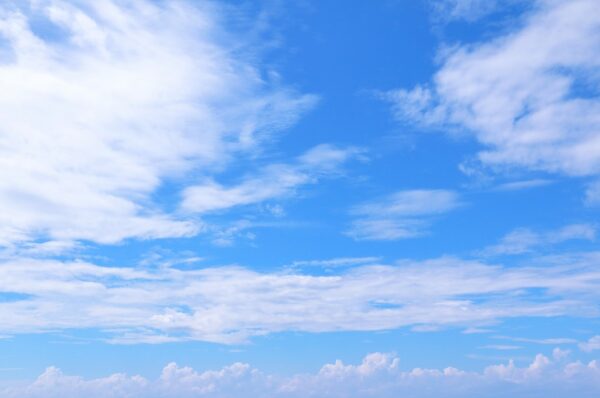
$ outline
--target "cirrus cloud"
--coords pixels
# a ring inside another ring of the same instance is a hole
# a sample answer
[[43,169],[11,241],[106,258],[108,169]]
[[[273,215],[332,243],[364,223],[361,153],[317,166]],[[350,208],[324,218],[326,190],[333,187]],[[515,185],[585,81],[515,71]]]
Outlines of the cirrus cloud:
[[[398,90],[387,93],[386,98],[392,102],[396,118],[432,127],[443,126],[445,130],[467,130],[485,147],[476,156],[484,164],[499,168],[516,167],[576,176],[598,175],[600,171],[600,80],[597,71],[600,64],[600,56],[597,49],[600,45],[600,21],[597,16],[597,2],[593,0],[577,0],[569,1],[541,0],[536,2],[535,8],[515,30],[496,39],[455,48],[447,54],[430,85],[418,86],[411,90]],[[464,5],[472,2],[447,2]]]
[[514,268],[452,258],[442,258],[423,261],[402,261],[395,265],[360,265],[322,276],[285,268],[281,271],[259,272],[239,266],[180,269],[173,267],[107,267],[79,261],[69,262],[22,258],[4,261],[0,268],[0,291],[14,298],[0,303],[0,310],[5,316],[0,319],[0,333],[5,335],[68,329],[91,328],[99,330],[108,341],[122,344],[196,340],[233,344],[242,343],[254,336],[287,331],[321,332],[344,331],[372,331],[411,327],[426,330],[448,327],[474,327],[503,319],[528,316],[590,316],[598,313],[600,274],[596,266],[600,253],[590,252],[537,259],[529,265]]
[[152,194],[168,180],[181,181],[190,172],[206,176],[230,162],[234,155],[251,152],[275,131],[293,123],[300,113],[314,103],[314,97],[300,95],[262,77],[259,62],[244,53],[244,43],[228,37],[226,15],[210,2],[88,1],[41,0],[32,2],[8,1],[0,6],[0,44],[3,56],[0,62],[0,171],[0,246],[41,239],[63,241],[86,240],[98,243],[115,243],[128,238],[180,237],[196,234],[202,227],[200,223],[167,212],[152,200]]

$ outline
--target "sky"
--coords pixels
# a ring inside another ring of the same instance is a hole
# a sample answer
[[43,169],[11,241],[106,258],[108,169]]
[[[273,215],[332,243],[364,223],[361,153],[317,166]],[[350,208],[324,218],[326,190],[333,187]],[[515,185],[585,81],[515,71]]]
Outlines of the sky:
[[597,0],[389,0],[340,2],[331,0],[0,0],[0,397],[401,397],[597,397],[600,393],[600,93],[600,8]]

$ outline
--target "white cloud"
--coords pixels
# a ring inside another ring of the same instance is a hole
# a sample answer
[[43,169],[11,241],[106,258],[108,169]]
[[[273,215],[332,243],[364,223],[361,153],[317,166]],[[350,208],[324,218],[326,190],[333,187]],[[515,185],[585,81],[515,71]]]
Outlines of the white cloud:
[[505,345],[491,344],[493,345],[488,345],[480,347],[480,348],[484,349],[488,349],[504,351],[513,350],[518,350],[523,348],[521,346],[511,345]]
[[588,206],[596,206],[600,205],[600,181],[595,181],[588,185],[585,194],[584,203]]
[[567,1],[541,0],[523,23],[517,23],[518,29],[495,40],[457,48],[448,54],[433,79],[431,87],[416,87],[413,91],[399,90],[389,93],[387,98],[393,102],[396,115],[399,119],[413,121],[431,126],[443,126],[445,130],[468,130],[486,148],[477,155],[480,162],[495,167],[516,167],[581,176],[600,174],[600,76],[597,72],[600,62],[600,20],[597,16],[597,0],[579,0]]
[[531,251],[571,240],[586,240],[593,241],[596,236],[596,226],[589,224],[570,224],[559,229],[541,233],[525,228],[519,228],[514,230],[502,238],[498,244],[483,249],[480,254],[487,256],[500,255],[516,255],[526,253]]
[[552,180],[542,179],[532,179],[530,180],[514,181],[501,184],[496,187],[496,190],[503,191],[513,191],[534,188],[548,185],[552,183]]
[[266,167],[261,173],[247,177],[237,185],[230,187],[226,187],[213,181],[208,181],[203,184],[195,185],[187,188],[183,194],[184,198],[182,204],[183,209],[190,212],[203,213],[231,208],[236,206],[252,204],[289,195],[297,188],[303,185],[317,182],[320,177],[338,173],[341,165],[350,158],[356,156],[360,151],[355,148],[347,148],[343,149],[324,144],[313,148],[298,158],[294,163],[286,164],[273,164]]
[[362,265],[369,264],[373,264],[377,263],[381,261],[381,257],[339,257],[341,258],[336,258],[324,260],[305,260],[295,261],[290,265],[293,267],[318,267],[331,268],[349,266]]
[[562,337],[558,338],[544,338],[540,339],[528,338],[517,337],[503,336],[494,336],[494,338],[508,340],[518,342],[523,342],[536,344],[547,345],[554,345],[573,344],[577,343],[577,340],[570,338],[566,338]]
[[497,398],[509,396],[517,398],[539,396],[592,398],[600,394],[600,366],[596,360],[585,364],[578,362],[567,362],[564,355],[553,355],[551,359],[539,353],[527,367],[517,367],[513,361],[503,364],[489,366],[481,372],[465,371],[450,367],[439,369],[416,368],[405,370],[401,368],[399,358],[391,354],[371,353],[358,365],[346,364],[339,360],[325,365],[316,373],[287,376],[265,374],[245,363],[235,363],[217,370],[197,371],[189,367],[181,367],[174,363],[167,364],[157,379],[152,380],[139,376],[129,376],[125,374],[114,374],[108,377],[92,379],[66,375],[54,367],[50,367],[32,383],[3,389],[2,397],[38,398],[112,397],[116,398],[217,397],[245,396],[260,397],[332,397],[376,397],[380,398],[406,396],[418,398],[457,397],[471,396]]
[[226,18],[215,5],[207,2],[95,1],[44,0],[24,2],[14,0],[0,5],[0,35],[4,57],[0,65],[0,200],[0,245],[39,239],[64,241],[87,240],[102,243],[114,243],[130,237],[151,238],[186,236],[197,233],[201,225],[163,212],[151,199],[151,194],[169,179],[181,179],[190,171],[203,176],[226,164],[235,156],[254,149],[274,131],[292,123],[300,113],[314,102],[314,97],[299,95],[262,79],[258,65],[244,58],[244,42],[230,38],[224,28]]
[[418,262],[404,261],[396,265],[362,265],[321,276],[284,269],[280,272],[258,272],[242,267],[235,267],[169,268],[162,260],[157,268],[146,262],[141,268],[105,267],[83,262],[66,262],[20,258],[3,262],[0,268],[0,291],[16,294],[19,299],[0,303],[0,333],[5,335],[66,329],[96,328],[114,343],[128,343],[197,340],[240,344],[253,336],[284,331],[327,332],[332,331],[372,331],[408,327],[429,328],[472,327],[508,318],[530,316],[590,315],[598,312],[600,276],[597,266],[600,252],[536,259],[537,263],[522,268],[500,267],[474,261],[446,258]]
[[579,344],[579,346],[583,351],[587,351],[600,350],[600,335],[597,335],[592,337],[586,342]]
[[[431,7],[435,18],[443,21],[462,20],[473,21],[495,11],[499,5],[499,0],[430,0]],[[509,2],[513,3],[516,0],[504,0],[504,5]]]
[[415,237],[424,234],[431,221],[431,217],[450,211],[460,205],[458,194],[452,191],[444,190],[409,190],[397,192],[382,199],[360,205],[354,208],[351,212],[357,217],[352,223],[346,234],[358,240],[392,240]]

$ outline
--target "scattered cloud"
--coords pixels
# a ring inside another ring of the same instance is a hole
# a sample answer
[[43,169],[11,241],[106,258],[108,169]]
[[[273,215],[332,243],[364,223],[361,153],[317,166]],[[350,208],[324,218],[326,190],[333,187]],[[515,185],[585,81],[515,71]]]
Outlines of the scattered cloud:
[[67,329],[96,328],[112,343],[152,343],[193,340],[233,343],[243,343],[253,336],[286,331],[322,332],[341,331],[373,331],[409,327],[424,329],[452,327],[475,327],[508,318],[544,316],[590,316],[598,313],[600,274],[597,267],[600,253],[591,252],[537,259],[535,265],[514,268],[452,258],[442,258],[424,261],[402,261],[395,265],[359,265],[323,276],[285,269],[280,272],[259,272],[238,266],[212,267],[204,262],[202,266],[171,267],[160,258],[157,268],[147,262],[139,268],[100,266],[84,262],[18,258],[3,262],[0,268],[0,291],[12,292],[16,299],[0,303],[0,310],[5,316],[0,319],[0,334],[9,335]]
[[596,350],[600,350],[600,335],[598,335],[591,337],[587,342],[581,343],[579,345],[580,349],[584,351],[588,352]]
[[492,331],[493,330],[477,327],[470,327],[462,331],[463,334],[480,334],[491,333]]
[[480,348],[485,349],[499,350],[503,351],[514,350],[522,349],[522,347],[521,346],[511,345],[502,345],[494,344],[492,345],[488,345],[480,347]]
[[504,237],[498,245],[490,247],[485,250],[488,254],[522,254],[540,246],[556,244],[571,240],[584,240],[593,241],[596,237],[596,227],[589,224],[571,224],[560,229],[543,233],[539,233],[523,228],[515,230]]
[[359,365],[346,364],[339,360],[322,366],[318,372],[310,374],[298,374],[286,377],[265,373],[245,363],[235,363],[217,370],[197,371],[192,368],[171,363],[164,367],[159,377],[153,380],[138,376],[129,376],[125,374],[114,374],[107,377],[92,379],[67,375],[55,367],[50,367],[34,381],[28,384],[5,388],[1,391],[2,397],[36,398],[47,397],[74,398],[84,396],[92,398],[97,397],[131,398],[202,397],[246,396],[259,397],[376,397],[380,398],[404,396],[419,398],[476,396],[490,398],[544,396],[593,398],[600,392],[600,365],[596,360],[586,363],[566,361],[566,357],[554,355],[550,358],[539,353],[528,366],[518,367],[511,359],[508,363],[488,366],[481,372],[465,371],[451,367],[440,369],[415,368],[406,370],[401,369],[399,358],[394,355],[376,352],[367,355]]
[[584,204],[591,207],[600,206],[600,181],[594,181],[588,185],[585,193]]
[[557,345],[572,344],[576,344],[577,340],[570,338],[541,338],[543,339],[517,337],[503,336],[494,336],[494,338],[499,339],[508,340],[516,342],[520,342],[537,344],[546,345]]
[[324,260],[307,260],[295,261],[290,265],[293,267],[316,267],[331,268],[351,266],[370,264],[374,264],[381,261],[381,257],[343,257],[339,258],[336,258]]
[[226,187],[211,180],[186,188],[183,194],[182,208],[187,212],[204,213],[231,208],[237,206],[260,203],[267,200],[280,198],[291,194],[297,188],[305,184],[316,183],[321,177],[338,174],[341,165],[349,159],[362,152],[355,148],[347,148],[343,149],[324,144],[313,148],[298,158],[294,164],[273,164],[266,167],[260,174],[247,177],[237,185],[230,187]]
[[233,41],[226,30],[227,18],[217,5],[197,2],[97,1],[44,0],[28,2],[9,0],[0,5],[0,46],[3,54],[10,54],[0,62],[0,197],[0,245],[8,246],[21,242],[89,240],[98,243],[116,243],[128,238],[155,238],[191,236],[201,231],[202,224],[169,213],[152,200],[152,194],[171,178],[180,181],[191,171],[209,174],[239,156],[252,152],[276,130],[286,127],[314,103],[315,97],[300,94],[262,78],[256,55],[246,56],[242,39]]
[[[444,22],[455,20],[460,20],[473,21],[485,16],[497,10],[500,2],[497,0],[431,0],[430,5],[435,19]],[[515,2],[515,0],[505,0],[505,2]]]
[[[469,131],[485,148],[477,156],[480,163],[500,169],[512,167],[577,176],[598,175],[600,171],[600,81],[597,71],[600,64],[600,54],[596,50],[600,45],[600,21],[597,17],[597,2],[593,0],[575,0],[566,2],[542,0],[517,29],[499,38],[467,46],[460,46],[447,53],[430,86],[419,86],[410,91],[398,90],[388,93],[387,97],[393,104],[397,119],[434,127],[444,126],[444,130]],[[472,2],[449,2],[458,5]]]
[[424,234],[431,223],[433,217],[452,210],[461,205],[458,194],[453,191],[437,189],[438,190],[412,190],[400,191],[381,199],[359,205],[352,210],[352,214],[356,217],[346,234],[357,240],[393,240],[416,237]]
[[496,187],[496,190],[501,191],[514,191],[535,188],[552,184],[553,180],[541,179],[532,179],[530,180],[514,181],[501,184]]
[[584,240],[593,241],[596,237],[596,226],[589,224],[571,224],[558,229],[542,233],[533,231],[526,228],[519,228],[514,230],[502,238],[498,244],[483,249],[480,254],[485,256],[506,255],[517,255],[527,253],[548,246],[571,240]]

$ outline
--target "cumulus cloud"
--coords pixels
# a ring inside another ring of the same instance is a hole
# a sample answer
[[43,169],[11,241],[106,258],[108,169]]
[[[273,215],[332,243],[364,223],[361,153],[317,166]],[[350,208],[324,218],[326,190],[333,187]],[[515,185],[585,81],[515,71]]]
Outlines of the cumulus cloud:
[[443,258],[424,261],[402,261],[395,265],[361,265],[323,276],[287,269],[277,272],[259,272],[238,266],[193,268],[159,267],[105,267],[79,261],[67,262],[23,258],[5,261],[0,268],[0,291],[12,294],[15,300],[0,303],[0,334],[6,335],[54,330],[89,328],[99,329],[108,341],[121,344],[195,340],[229,343],[243,343],[253,336],[285,331],[326,332],[335,331],[371,331],[410,327],[428,328],[471,327],[508,318],[528,316],[592,315],[598,312],[600,276],[597,266],[600,254],[593,252],[537,259],[528,266],[513,268],[451,258]]
[[363,204],[354,208],[352,212],[356,217],[346,234],[358,240],[392,240],[415,237],[424,234],[431,222],[431,217],[450,211],[460,205],[459,195],[453,191],[439,190],[409,190],[397,192],[382,199]]
[[528,366],[518,368],[513,361],[503,364],[489,366],[481,372],[469,372],[450,367],[442,369],[428,369],[418,368],[403,370],[396,355],[375,352],[367,355],[359,365],[345,364],[339,360],[323,366],[317,373],[292,375],[287,377],[267,374],[243,363],[236,363],[218,370],[200,372],[188,367],[181,367],[174,363],[168,364],[157,379],[150,380],[143,377],[117,374],[102,378],[92,379],[66,375],[56,368],[50,367],[32,383],[22,386],[5,388],[1,393],[5,397],[33,398],[110,397],[118,398],[212,397],[251,396],[256,397],[376,397],[380,398],[406,396],[421,398],[474,396],[481,397],[512,397],[551,396],[559,398],[574,397],[591,398],[600,393],[600,366],[596,360],[586,364],[579,362],[568,362],[562,352],[556,355],[556,349],[551,358],[539,353]]
[[467,46],[459,46],[448,53],[430,85],[420,86],[410,90],[399,90],[387,93],[387,98],[393,103],[395,114],[399,119],[434,127],[470,132],[485,148],[476,156],[482,163],[496,168],[515,167],[578,176],[596,175],[600,173],[600,76],[597,72],[600,65],[600,20],[597,16],[597,2],[593,0],[576,0],[570,1],[540,0],[517,29],[496,39]]
[[236,155],[251,151],[275,131],[290,124],[315,101],[313,97],[299,95],[263,78],[254,57],[246,56],[243,42],[228,37],[224,14],[212,3],[179,1],[157,2],[136,0],[118,1],[82,1],[46,0],[26,2],[3,1],[0,10],[0,171],[0,246],[40,239],[62,241],[85,240],[101,243],[113,243],[128,238],[154,238],[187,236],[197,233],[201,225],[166,212],[152,201],[152,194],[168,179],[181,180],[190,170],[202,176],[226,164]]

